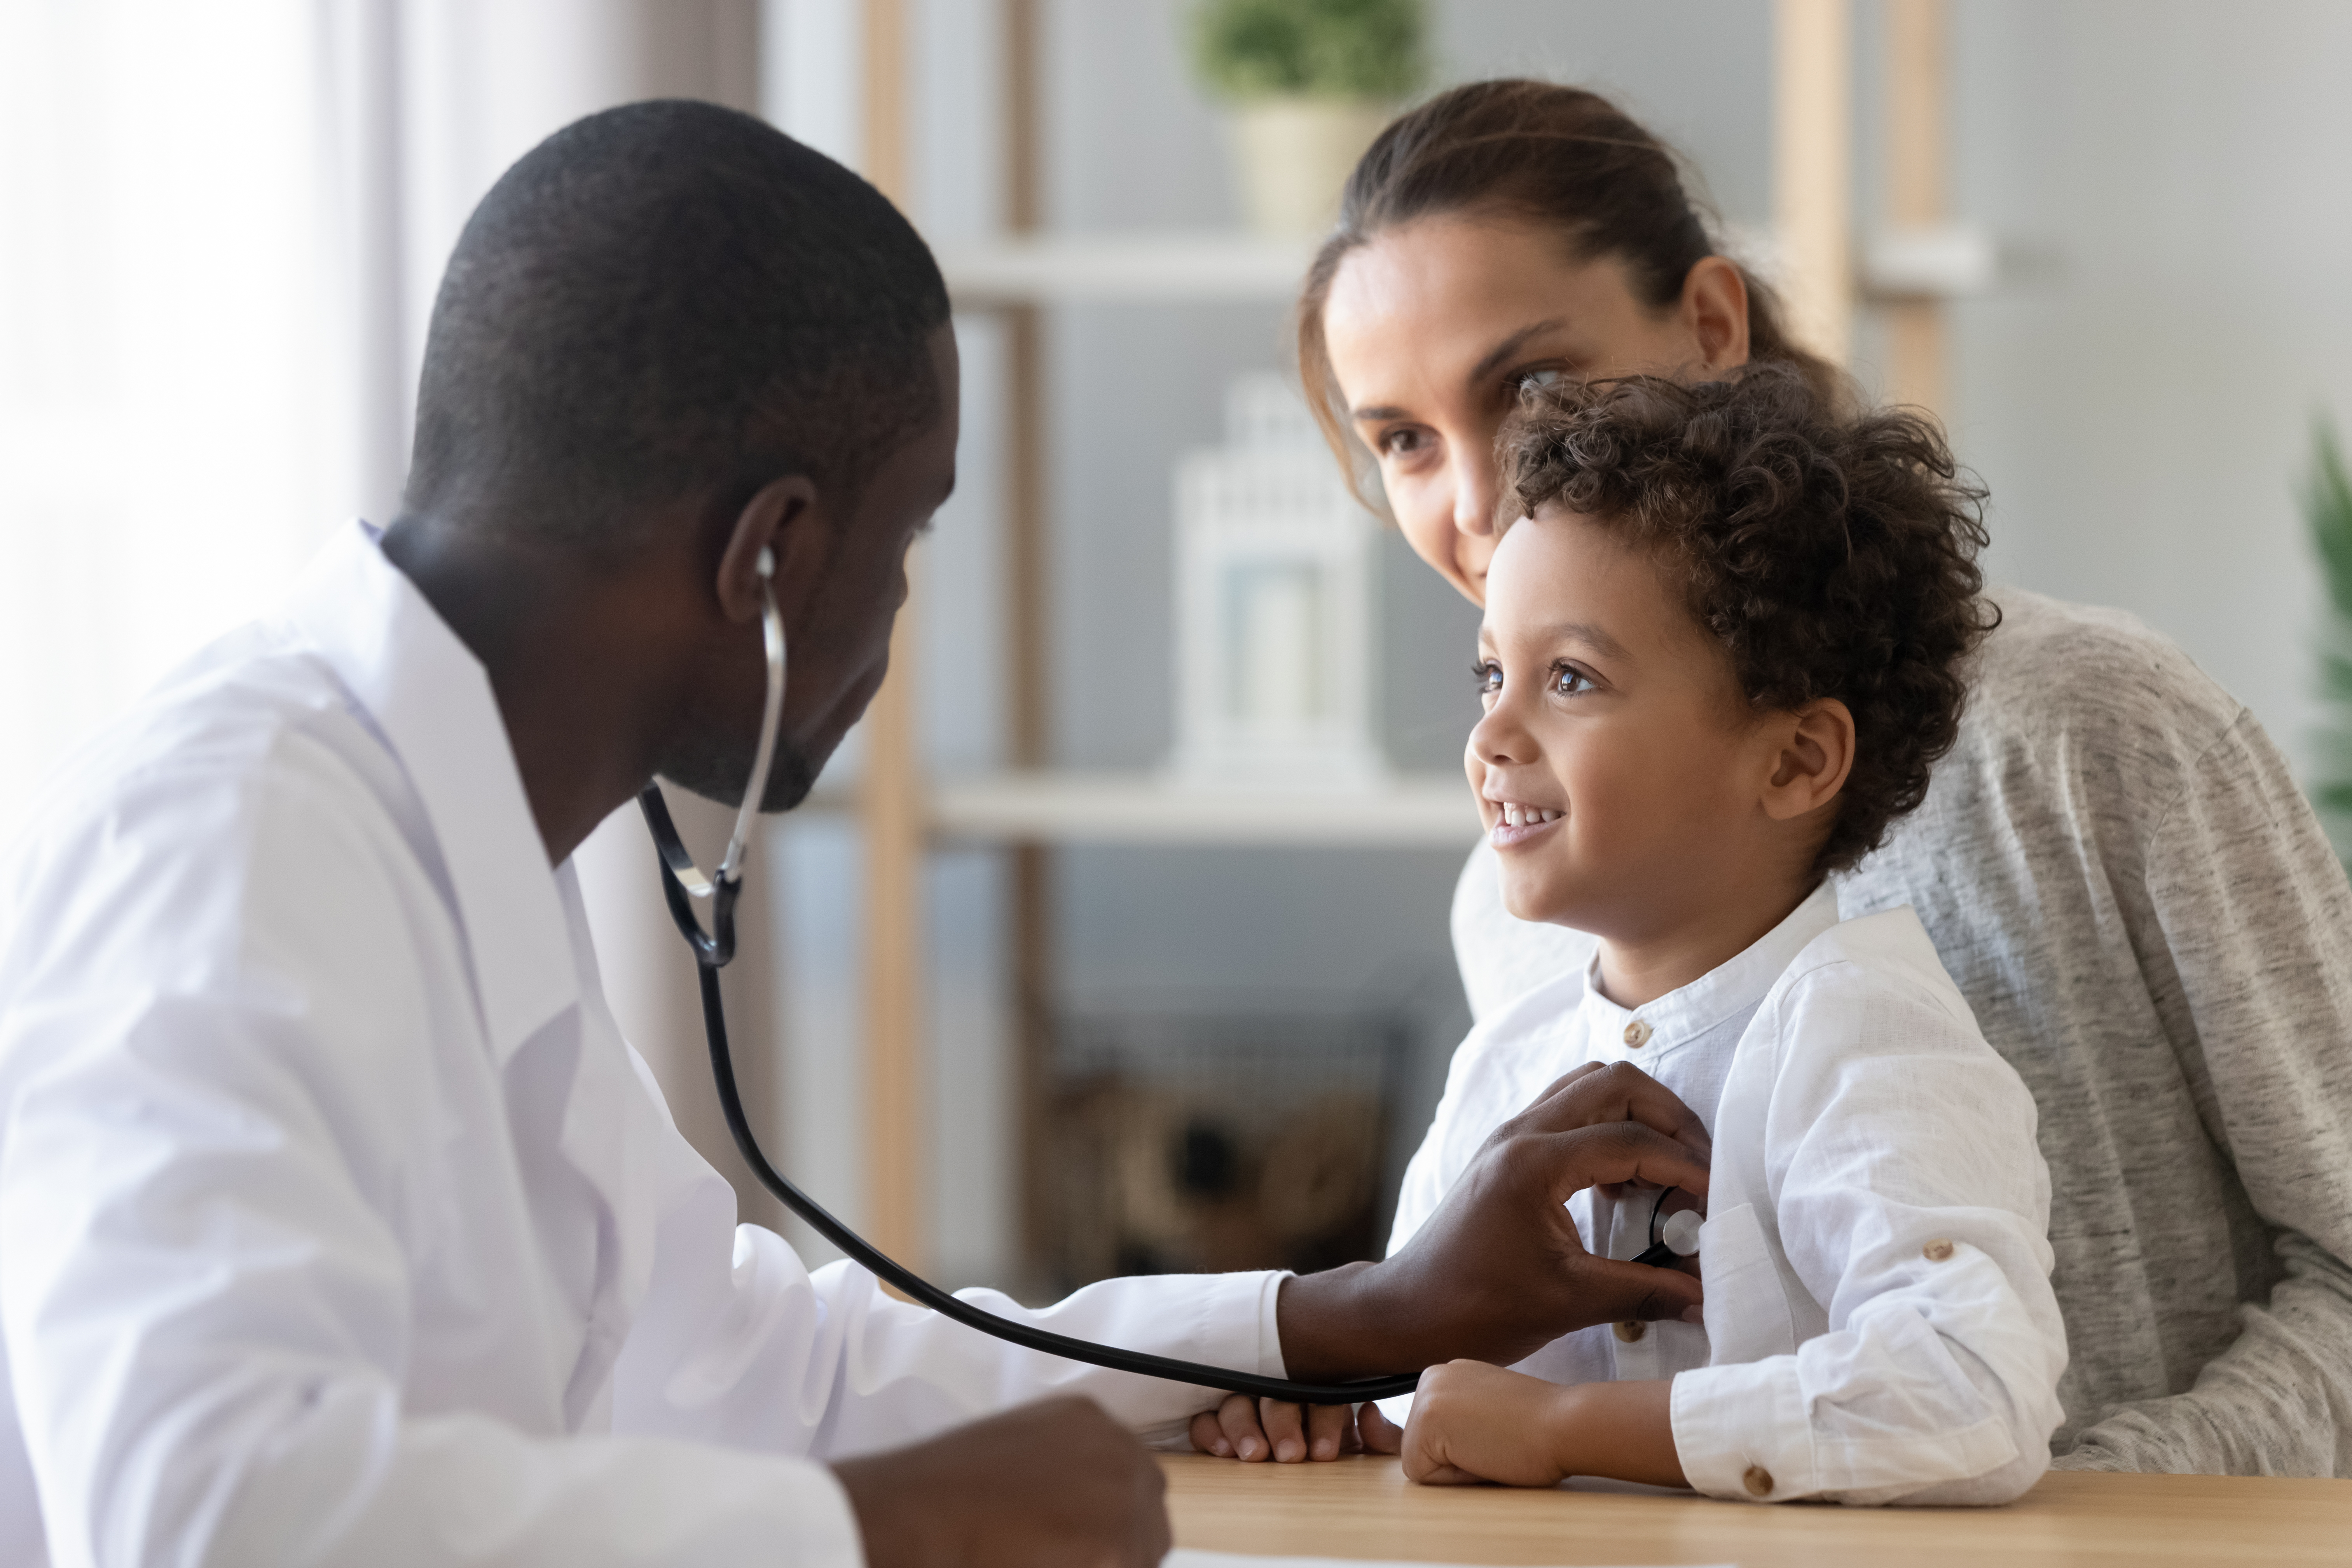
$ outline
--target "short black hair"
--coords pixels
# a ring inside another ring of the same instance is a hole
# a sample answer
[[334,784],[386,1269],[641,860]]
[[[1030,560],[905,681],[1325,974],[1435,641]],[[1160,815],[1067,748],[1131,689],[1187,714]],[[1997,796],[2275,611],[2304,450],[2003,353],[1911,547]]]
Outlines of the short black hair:
[[660,100],[626,105],[577,121],[542,142],[499,178],[467,223],[436,296],[425,355],[405,506],[410,512],[494,512],[501,526],[543,539],[593,545],[628,545],[627,526],[647,508],[704,487],[751,492],[782,474],[807,472],[847,510],[882,459],[940,416],[941,401],[928,342],[950,312],[944,283],[927,246],[886,197],[847,169],[753,117],[702,101]]
[[1797,367],[1764,362],[1728,380],[1688,384],[1653,375],[1557,384],[1527,392],[1502,435],[1511,517],[1550,506],[1598,521],[1670,563],[1694,618],[1724,648],[1743,697],[1753,710],[1790,710],[1825,698],[1843,701],[1856,724],[1855,755],[1816,872],[1848,869],[1881,842],[1889,825],[1925,799],[1932,766],[1955,742],[1967,692],[1966,661],[2000,615],[1981,595],[1982,489],[1958,469],[1933,418],[1909,408],[1846,413]]

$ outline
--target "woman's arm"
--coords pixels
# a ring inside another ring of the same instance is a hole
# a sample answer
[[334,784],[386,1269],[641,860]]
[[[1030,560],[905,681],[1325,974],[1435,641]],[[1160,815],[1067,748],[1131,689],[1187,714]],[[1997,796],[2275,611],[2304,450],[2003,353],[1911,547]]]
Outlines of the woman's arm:
[[[2183,771],[2180,794],[2149,832],[2147,895],[2155,930],[2132,931],[2154,999],[2208,1135],[2231,1163],[2284,1268],[2275,1283],[2248,1293],[2238,1338],[2200,1370],[2187,1391],[2082,1415],[2092,1419],[2061,1468],[2328,1477],[2352,1475],[2352,889],[2284,761],[2249,713]],[[2163,1206],[2189,1207],[2204,1196],[2185,1178],[2169,1195],[2154,1185],[2133,1194],[2161,1225]],[[2105,1305],[2072,1301],[2078,1318]]]

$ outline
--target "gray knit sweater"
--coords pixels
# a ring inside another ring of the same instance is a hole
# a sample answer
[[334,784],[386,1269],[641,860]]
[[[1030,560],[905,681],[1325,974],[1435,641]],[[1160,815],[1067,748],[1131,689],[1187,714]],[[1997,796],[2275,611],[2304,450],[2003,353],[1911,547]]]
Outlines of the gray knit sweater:
[[[1981,653],[1958,745],[1937,767],[1927,801],[1839,889],[1845,915],[1912,904],[1985,1032],[2033,1090],[2053,1185],[2053,1279],[2073,1355],[2060,1391],[2068,1417],[2053,1442],[2062,1468],[2352,1476],[2352,889],[2279,754],[2252,717],[2177,648],[2129,616],[2011,590],[1997,594],[2006,617]],[[1454,907],[1454,940],[1474,1012],[1480,1015],[1591,951],[1588,936],[1515,921],[1501,909],[1491,851],[1482,846],[1465,868]]]

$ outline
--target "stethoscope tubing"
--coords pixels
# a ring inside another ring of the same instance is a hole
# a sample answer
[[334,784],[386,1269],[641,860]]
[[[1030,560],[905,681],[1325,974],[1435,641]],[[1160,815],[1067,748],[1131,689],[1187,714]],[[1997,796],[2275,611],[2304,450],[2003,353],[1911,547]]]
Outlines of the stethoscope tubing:
[[691,866],[656,786],[648,785],[639,802],[656,843],[666,904],[695,955],[714,1084],[730,1132],[748,1166],[762,1185],[839,1251],[908,1297],[956,1322],[1025,1349],[1111,1370],[1284,1402],[1321,1405],[1351,1405],[1413,1392],[1419,1373],[1330,1384],[1266,1376],[1082,1340],[1009,1320],[955,1297],[883,1253],[782,1174],[764,1153],[745,1113],[734,1071],[719,987],[719,972],[733,955],[733,909],[740,885],[740,876],[722,875],[715,883],[713,931],[703,931],[677,870],[680,862]]
[[[641,791],[638,801],[656,847],[666,905],[695,957],[713,1079],[729,1130],[747,1164],[764,1187],[845,1255],[910,1299],[956,1322],[1026,1349],[1110,1370],[1286,1402],[1326,1405],[1353,1404],[1413,1392],[1417,1373],[1330,1384],[1271,1377],[1085,1341],[1003,1318],[944,1291],[883,1253],[784,1177],[763,1154],[742,1105],[731,1060],[719,975],[735,953],[734,911],[741,886],[740,863],[751,822],[764,795],[778,733],[786,670],[785,632],[772,589],[773,555],[763,548],[759,558],[767,690],[754,761],[733,834],[716,877],[705,878],[686,850],[656,784]],[[711,927],[706,931],[692,908],[697,896],[712,901]]]

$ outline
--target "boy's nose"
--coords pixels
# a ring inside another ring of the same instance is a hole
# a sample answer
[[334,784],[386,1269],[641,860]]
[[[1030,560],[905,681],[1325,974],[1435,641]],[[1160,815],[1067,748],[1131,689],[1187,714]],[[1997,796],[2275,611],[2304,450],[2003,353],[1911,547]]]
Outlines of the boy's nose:
[[1470,754],[1482,767],[1503,766],[1527,763],[1534,759],[1525,729],[1515,721],[1507,702],[1499,702],[1474,725],[1466,744]]

